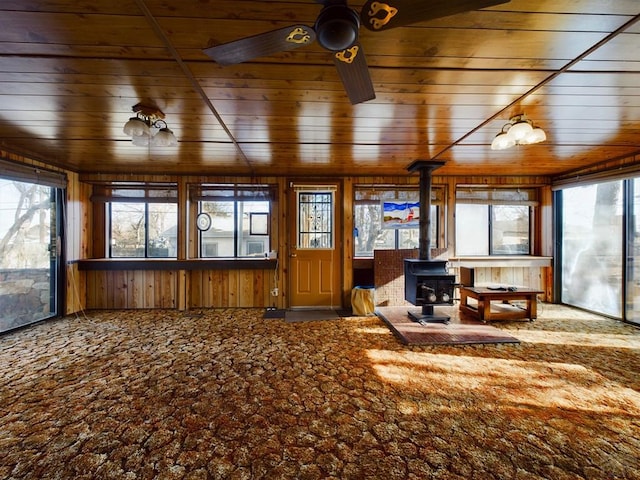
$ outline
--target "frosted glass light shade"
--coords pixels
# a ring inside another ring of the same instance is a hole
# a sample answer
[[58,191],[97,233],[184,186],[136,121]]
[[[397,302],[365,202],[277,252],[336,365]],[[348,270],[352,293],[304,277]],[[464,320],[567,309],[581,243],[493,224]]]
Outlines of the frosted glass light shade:
[[148,136],[150,132],[149,127],[143,120],[137,117],[131,117],[123,127],[123,133],[131,137],[136,137],[146,135]]
[[148,146],[150,141],[150,135],[146,134],[142,134],[144,135],[140,135],[132,137],[132,141],[133,145],[138,146]]
[[514,139],[516,143],[518,143],[525,138],[532,132],[533,128],[529,122],[522,120],[515,122],[508,130],[508,135]]
[[491,146],[491,150],[502,150],[515,146],[515,140],[509,135],[507,133],[501,132],[493,139]]
[[523,114],[511,117],[508,124],[505,124],[500,132],[492,141],[491,146],[491,150],[501,150],[510,148],[516,145],[526,145],[538,143],[546,140],[546,134],[543,129],[534,125],[533,122],[525,118]]
[[532,128],[532,132],[524,138],[520,143],[523,144],[534,144],[539,143],[546,140],[546,136],[545,131],[538,127]]
[[177,140],[174,134],[170,129],[165,127],[160,129],[156,135],[151,138],[151,144],[155,146],[173,146],[177,145]]

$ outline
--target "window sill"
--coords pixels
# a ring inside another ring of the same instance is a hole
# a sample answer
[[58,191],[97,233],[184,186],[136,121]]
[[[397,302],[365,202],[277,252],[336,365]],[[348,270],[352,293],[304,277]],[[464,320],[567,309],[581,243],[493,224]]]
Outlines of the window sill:
[[77,261],[79,270],[84,271],[127,270],[244,270],[276,269],[277,259],[261,258],[223,259],[191,259],[187,260],[167,259],[85,259]]
[[552,266],[553,257],[541,256],[511,255],[504,255],[500,256],[489,256],[467,257],[452,257],[447,260],[451,267],[502,267],[506,266],[513,267],[548,267]]

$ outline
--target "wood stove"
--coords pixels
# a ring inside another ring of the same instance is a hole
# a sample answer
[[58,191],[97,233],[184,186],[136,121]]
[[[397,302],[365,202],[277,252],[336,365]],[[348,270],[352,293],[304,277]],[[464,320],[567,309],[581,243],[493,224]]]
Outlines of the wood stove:
[[422,307],[421,314],[408,312],[410,318],[420,323],[446,323],[450,320],[449,316],[435,314],[434,307],[440,305],[452,305],[453,301],[455,281],[455,275],[448,274],[447,261],[431,259],[431,230],[430,226],[431,202],[431,183],[432,171],[445,164],[442,162],[417,160],[408,167],[411,172],[420,171],[420,207],[419,230],[419,259],[404,259],[405,295],[405,300],[415,305]]
[[448,274],[447,261],[412,259],[404,259],[405,290],[405,300],[417,306],[423,306],[420,316],[410,311],[409,316],[414,320],[420,322],[435,322],[446,323],[451,317],[434,314],[434,307],[440,305],[453,305],[455,275]]

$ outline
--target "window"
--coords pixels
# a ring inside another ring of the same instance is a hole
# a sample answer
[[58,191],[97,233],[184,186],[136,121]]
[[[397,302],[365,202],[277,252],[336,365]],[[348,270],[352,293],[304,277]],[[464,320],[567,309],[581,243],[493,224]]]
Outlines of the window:
[[535,189],[492,189],[468,187],[461,187],[456,192],[456,208],[455,215],[456,237],[455,241],[456,255],[462,256],[509,255],[530,255],[532,251],[531,228],[533,217],[533,208],[536,204],[537,193]]
[[210,224],[199,231],[199,257],[206,258],[264,257],[270,249],[270,189],[266,186],[244,185],[200,185],[191,187],[191,199],[197,202],[197,214],[207,214],[211,220]]
[[157,203],[141,203],[115,202],[110,204],[111,218],[110,247],[110,256],[114,258],[144,257],[176,258],[177,205],[172,203],[161,204]]
[[[389,249],[408,249],[419,248],[419,230],[414,219],[419,217],[419,205],[415,206],[419,199],[419,191],[417,187],[389,188],[357,186],[355,192],[354,221],[354,256],[359,257],[373,257],[374,250]],[[444,187],[434,186],[431,191],[431,229],[432,249],[443,244],[442,231],[444,208]],[[382,209],[385,202],[398,204],[407,203],[407,215],[403,212],[401,221],[395,223],[385,220],[385,214]],[[402,226],[404,221],[408,226]]]
[[177,258],[177,224],[178,220],[177,191],[175,184],[146,184],[129,183],[105,186],[95,185],[92,201],[105,203],[108,215],[108,231],[109,257],[114,258]]

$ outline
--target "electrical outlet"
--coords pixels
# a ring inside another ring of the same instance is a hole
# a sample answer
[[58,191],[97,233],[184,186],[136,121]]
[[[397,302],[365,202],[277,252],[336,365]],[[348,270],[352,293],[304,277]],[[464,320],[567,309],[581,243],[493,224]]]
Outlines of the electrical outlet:
[[271,294],[273,297],[277,297],[279,293],[279,289],[276,287],[271,290]]

